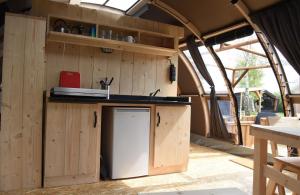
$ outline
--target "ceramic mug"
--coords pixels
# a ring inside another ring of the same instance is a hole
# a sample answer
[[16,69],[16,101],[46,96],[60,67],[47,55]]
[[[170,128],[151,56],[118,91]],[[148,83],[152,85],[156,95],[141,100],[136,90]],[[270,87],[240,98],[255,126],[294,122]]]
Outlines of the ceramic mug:
[[125,41],[131,43],[135,43],[135,40],[133,36],[127,36],[125,39]]

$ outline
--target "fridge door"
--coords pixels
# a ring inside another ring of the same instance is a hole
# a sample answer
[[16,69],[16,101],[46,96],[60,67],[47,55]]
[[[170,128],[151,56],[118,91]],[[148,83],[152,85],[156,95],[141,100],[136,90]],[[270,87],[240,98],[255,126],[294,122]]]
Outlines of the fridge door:
[[111,178],[113,179],[134,177],[148,175],[149,148],[150,121],[150,110],[147,108],[114,108],[113,113],[113,129],[112,162],[112,169]]

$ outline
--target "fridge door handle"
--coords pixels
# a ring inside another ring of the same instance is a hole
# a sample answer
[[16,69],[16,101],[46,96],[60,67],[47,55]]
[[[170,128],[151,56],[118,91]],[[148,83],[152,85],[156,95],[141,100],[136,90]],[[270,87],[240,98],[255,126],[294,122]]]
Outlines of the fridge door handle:
[[159,127],[161,119],[160,114],[161,113],[157,112],[157,120],[158,118],[157,123],[157,127]]
[[97,124],[97,120],[98,116],[97,118],[97,113],[98,112],[94,111],[94,120],[93,127],[96,128]]

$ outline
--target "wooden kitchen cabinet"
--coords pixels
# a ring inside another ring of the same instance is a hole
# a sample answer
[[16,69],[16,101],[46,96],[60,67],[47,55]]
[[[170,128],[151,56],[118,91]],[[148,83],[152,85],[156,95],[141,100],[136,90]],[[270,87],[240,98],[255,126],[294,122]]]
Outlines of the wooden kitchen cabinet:
[[44,187],[78,184],[85,183],[90,183],[99,181],[100,155],[100,133],[101,107],[97,104],[83,104],[61,103],[47,103],[46,122],[45,142],[44,179]]
[[152,153],[150,150],[150,166],[149,171],[150,175],[162,174],[167,173],[183,171],[187,168],[189,150],[190,142],[190,120],[191,110],[190,106],[156,106],[154,119],[153,129],[154,133],[151,135],[153,136],[152,143]]

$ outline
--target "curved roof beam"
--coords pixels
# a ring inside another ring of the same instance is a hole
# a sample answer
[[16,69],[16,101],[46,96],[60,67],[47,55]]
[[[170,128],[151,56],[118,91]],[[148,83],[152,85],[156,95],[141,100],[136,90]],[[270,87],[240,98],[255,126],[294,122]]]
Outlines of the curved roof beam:
[[282,65],[278,55],[274,47],[269,41],[266,36],[262,33],[258,26],[252,22],[251,18],[249,17],[250,11],[247,6],[246,6],[242,0],[232,0],[231,2],[238,10],[244,17],[254,29],[261,44],[266,54],[270,64],[274,73],[280,90],[285,116],[295,115],[294,114],[293,102],[289,97],[290,93],[291,94],[287,79]]
[[[238,105],[237,106],[237,101],[234,95],[231,83],[230,82],[227,78],[226,72],[224,67],[220,60],[217,56],[215,52],[212,47],[207,47],[208,50],[218,66],[222,74],[228,90],[231,102],[231,104],[234,108],[234,112],[236,124],[237,124],[238,132],[238,139],[239,144],[243,144],[241,128],[239,117],[237,112],[236,112]],[[155,6],[168,13],[174,17],[183,24],[198,38],[200,42],[204,45],[204,43],[203,38],[201,33],[195,25],[189,20],[181,14],[179,12],[163,2],[159,0],[151,0],[151,3]]]
[[205,135],[208,136],[210,127],[209,126],[209,110],[206,98],[203,96],[205,93],[205,92],[200,79],[196,72],[194,67],[193,65],[186,56],[181,50],[178,51],[179,55],[180,59],[181,59],[192,77],[192,78],[195,83],[198,93],[200,96],[202,106],[205,114],[204,113],[205,125]]

